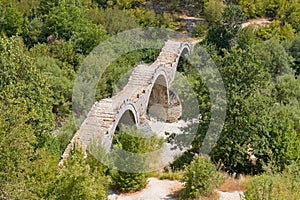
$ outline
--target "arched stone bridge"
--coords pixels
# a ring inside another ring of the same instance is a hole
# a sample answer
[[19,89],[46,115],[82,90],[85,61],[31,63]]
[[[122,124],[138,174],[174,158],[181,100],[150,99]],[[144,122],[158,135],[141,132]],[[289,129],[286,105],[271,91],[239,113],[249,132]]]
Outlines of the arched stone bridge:
[[181,105],[177,95],[169,89],[174,80],[180,57],[190,52],[191,44],[192,43],[168,40],[165,44],[155,62],[150,65],[138,65],[133,71],[126,86],[112,98],[102,99],[101,101],[94,103],[86,118],[66,149],[62,156],[62,162],[68,155],[75,142],[81,144],[84,150],[86,150],[88,144],[93,140],[101,140],[104,148],[107,152],[111,147],[112,141],[115,130],[122,124],[135,125],[140,126],[149,114],[153,115],[165,121],[172,122],[176,121],[181,115]]

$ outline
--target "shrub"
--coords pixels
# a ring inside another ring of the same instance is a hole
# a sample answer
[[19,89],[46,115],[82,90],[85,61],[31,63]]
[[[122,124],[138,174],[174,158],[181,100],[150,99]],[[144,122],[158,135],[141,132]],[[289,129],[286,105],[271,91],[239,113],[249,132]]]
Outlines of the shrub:
[[221,176],[220,175],[217,171],[215,166],[213,165],[208,157],[201,157],[197,155],[195,155],[192,162],[191,163],[187,168],[185,173],[184,174],[183,179],[186,183],[185,184],[186,186],[181,196],[182,199],[192,199],[207,195],[212,191],[219,185],[221,184],[222,180]]
[[256,177],[251,180],[248,187],[247,191],[245,193],[245,197],[247,200],[270,199],[284,200],[287,199],[295,200],[299,198],[300,190],[300,181],[299,176],[300,170],[299,163],[297,164],[293,164],[287,167],[282,173],[278,174],[264,174]]

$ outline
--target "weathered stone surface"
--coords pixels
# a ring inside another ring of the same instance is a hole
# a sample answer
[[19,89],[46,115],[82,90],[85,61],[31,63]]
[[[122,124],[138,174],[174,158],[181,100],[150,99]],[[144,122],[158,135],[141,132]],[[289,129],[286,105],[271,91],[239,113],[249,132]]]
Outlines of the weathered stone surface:
[[86,118],[66,149],[62,156],[60,164],[63,164],[64,159],[67,157],[75,142],[82,146],[85,151],[92,140],[93,141],[99,141],[106,151],[110,150],[113,137],[115,131],[121,124],[138,125],[143,124],[143,118],[146,118],[149,113],[156,115],[159,119],[170,122],[177,121],[181,114],[181,105],[177,95],[168,89],[172,84],[175,77],[176,70],[181,54],[189,52],[191,44],[187,42],[168,40],[162,49],[156,61],[150,65],[138,65],[133,71],[126,86],[119,92],[110,99],[104,99],[98,102],[95,102]]
[[171,123],[176,122],[177,122],[180,117],[181,117],[182,111],[182,107],[178,96],[174,91],[170,90],[169,91],[169,97],[168,114],[167,119],[166,121]]

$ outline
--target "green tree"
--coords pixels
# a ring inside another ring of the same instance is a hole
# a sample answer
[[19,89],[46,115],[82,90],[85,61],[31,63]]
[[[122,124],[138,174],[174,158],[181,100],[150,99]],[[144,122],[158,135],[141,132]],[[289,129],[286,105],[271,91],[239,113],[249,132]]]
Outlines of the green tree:
[[30,21],[26,18],[24,23],[23,28],[22,38],[24,39],[24,43],[30,48],[32,47],[39,42],[43,42],[45,41],[47,36],[44,35],[45,31],[45,25],[41,18],[34,18],[34,19]]
[[105,177],[99,168],[91,169],[87,163],[84,157],[84,153],[80,146],[78,146],[75,144],[70,154],[63,164],[59,170],[59,174],[56,179],[49,188],[49,196],[46,198],[55,199],[106,199],[107,195],[107,181]]
[[36,139],[32,127],[25,122],[31,118],[26,112],[26,107],[22,106],[16,106],[8,105],[0,100],[1,115],[0,120],[0,150],[1,148],[0,157],[0,189],[0,197],[12,198],[32,198],[34,197],[27,187],[26,183],[28,180],[26,176],[29,170],[31,164],[29,158],[33,156],[34,150],[34,146]]
[[292,39],[295,37],[295,32],[291,25],[287,23],[282,24],[279,20],[273,20],[269,26],[263,26],[258,29],[256,33],[257,37],[258,37],[264,40],[268,40],[272,38],[275,38],[279,40]]
[[30,116],[26,122],[32,126],[38,141],[38,145],[43,145],[50,135],[49,131],[54,128],[54,116],[52,112],[52,99],[51,97],[52,93],[47,82],[40,70],[35,67],[34,60],[27,55],[28,53],[23,42],[20,38],[13,37],[11,38],[0,38],[0,78],[0,100],[11,106],[16,105],[21,105],[25,107],[29,115]]
[[235,40],[237,36],[241,29],[241,26],[244,20],[244,17],[243,12],[239,6],[233,5],[228,5],[224,10],[221,20],[215,25],[210,28],[207,35],[206,40],[209,43],[215,44],[220,51],[223,47],[224,48],[228,50],[237,42]]
[[277,13],[276,18],[283,22],[283,23],[287,23],[291,24],[292,27],[299,31],[300,25],[300,18],[299,20],[300,14],[300,2],[296,0],[282,0],[280,1],[275,1],[277,4]]
[[222,12],[224,11],[225,6],[221,0],[210,0],[204,4],[204,9],[203,13],[206,21],[207,21],[211,24],[213,24],[217,22],[217,20],[220,20],[222,16]]
[[46,20],[46,24],[48,28],[48,33],[47,35],[53,34],[56,36],[55,37],[64,39],[69,40],[73,34],[74,32],[78,32],[87,25],[84,16],[83,10],[73,5],[60,4],[52,8],[47,16]]
[[52,111],[56,116],[57,122],[62,117],[66,117],[69,113],[70,115],[71,107],[72,92],[73,84],[73,76],[74,70],[70,76],[67,70],[69,68],[66,64],[59,61],[53,58],[49,57],[38,57],[36,63],[37,68],[41,70],[41,71],[45,76],[48,83],[52,85],[49,86],[50,90],[51,88],[53,101],[52,107]]
[[103,26],[90,23],[85,24],[81,30],[75,33],[74,34],[71,38],[72,43],[73,43],[75,48],[75,52],[85,55],[89,54],[92,50],[104,40],[107,38],[107,33]]
[[249,48],[253,45],[254,45],[261,41],[259,40],[261,39],[257,38],[255,31],[255,29],[251,27],[247,27],[243,28],[239,35],[237,39],[237,43],[240,48],[245,49]]
[[277,81],[279,77],[285,74],[293,74],[292,71],[291,66],[292,62],[291,58],[287,53],[284,48],[279,42],[279,41],[274,38],[259,44],[255,45],[254,49],[258,59],[262,62],[262,66],[264,66],[265,70],[269,72],[270,73],[273,80],[273,81]]
[[100,9],[95,9],[91,10],[88,14],[88,18],[94,23],[103,25],[108,32],[109,34],[114,35],[118,33],[123,31],[128,30],[135,28],[137,28],[139,25],[128,13],[115,7],[114,8]]
[[245,14],[246,18],[248,19],[260,17],[264,16],[265,13],[266,1],[258,0],[238,0],[237,2],[239,6],[241,6],[242,9]]
[[[290,113],[286,111],[291,107],[274,106],[278,101],[274,98],[273,85],[269,81],[269,77],[274,75],[266,70],[268,64],[255,55],[254,50],[250,48],[244,50],[232,48],[231,53],[225,54],[221,71],[226,88],[228,101],[227,104],[227,118],[220,138],[216,146],[211,153],[213,161],[217,163],[222,163],[223,169],[230,172],[243,173],[259,173],[264,171],[263,166],[268,163],[275,163],[275,167],[280,171],[288,164],[297,159],[296,153],[298,144],[296,130],[299,123],[295,122],[299,119],[296,113]],[[289,84],[284,84],[279,77],[280,83],[278,90],[278,98],[290,102],[295,102],[293,95],[295,90],[289,88]],[[249,159],[254,155],[257,160]],[[275,55],[271,58],[276,60]],[[277,49],[279,47],[273,46]],[[291,92],[284,92],[287,90]]]
[[293,41],[290,48],[289,49],[290,54],[294,59],[294,63],[293,70],[294,68],[296,72],[299,76],[300,72],[300,34],[297,34],[297,35]]
[[40,0],[40,3],[37,9],[38,13],[39,16],[46,17],[49,13],[52,8],[59,5],[61,2],[61,0],[54,0],[50,1],[46,0]]
[[82,54],[87,54],[102,41],[106,39],[107,35],[106,31],[101,24],[97,25],[92,23],[87,17],[84,7],[79,7],[73,4],[63,3],[58,6],[53,7],[50,11],[45,20],[48,29],[46,35],[53,35],[57,39],[71,40],[74,45],[76,52]]
[[270,98],[260,95],[259,90],[265,88],[268,84],[270,75],[266,72],[261,64],[257,59],[252,48],[248,48],[244,50],[234,47],[230,53],[225,53],[224,57],[222,61],[223,65],[221,69],[221,72],[227,93],[227,104],[226,121],[221,135],[216,146],[211,153],[213,161],[217,163],[220,162],[224,164],[224,169],[233,172],[251,173],[252,167],[251,163],[247,156],[248,143],[251,143],[252,135],[254,134],[252,130],[254,125],[258,127],[263,126],[263,122],[261,121],[261,117],[256,117],[264,114],[264,112],[268,112],[269,106],[273,103]]
[[0,1],[0,33],[3,33],[10,37],[10,36],[22,34],[22,26],[24,19],[22,15],[22,13],[20,13],[14,5],[3,5],[3,3],[4,2]]
[[47,197],[49,187],[53,182],[58,174],[57,168],[58,164],[58,158],[60,157],[51,154],[46,148],[36,149],[36,145],[37,139],[34,134],[34,131],[31,125],[27,123],[31,116],[27,112],[27,108],[23,105],[9,105],[5,102],[0,101],[1,112],[0,123],[0,150],[1,148],[0,157],[1,160],[0,165],[0,197],[6,199],[41,199]]
[[300,103],[299,105],[300,99],[300,80],[295,78],[293,75],[287,75],[280,77],[278,82],[276,83],[272,89],[272,92],[274,97],[279,105],[283,106],[283,107],[287,113],[288,119],[290,119],[293,126],[299,138],[300,134]]
[[300,80],[295,78],[293,75],[287,75],[280,77],[277,83],[275,84],[274,89],[274,97],[276,98],[277,102],[282,104],[285,105],[294,104],[299,105],[300,99]]

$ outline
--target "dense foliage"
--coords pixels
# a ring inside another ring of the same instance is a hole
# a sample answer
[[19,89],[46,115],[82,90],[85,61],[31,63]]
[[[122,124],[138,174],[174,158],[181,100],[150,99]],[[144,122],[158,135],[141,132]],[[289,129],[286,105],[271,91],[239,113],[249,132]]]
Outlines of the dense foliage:
[[[84,159],[82,150],[76,147],[63,167],[58,168],[58,163],[62,153],[77,129],[74,123],[72,113],[72,93],[76,74],[87,55],[100,43],[113,35],[132,28],[152,26],[171,29],[187,33],[185,15],[203,18],[200,22],[196,23],[192,35],[202,40],[196,47],[208,51],[222,76],[226,91],[227,105],[226,120],[220,137],[210,154],[212,163],[219,165],[220,169],[230,173],[257,174],[272,171],[276,175],[261,175],[254,179],[247,195],[250,199],[263,198],[276,195],[281,188],[281,195],[284,200],[287,191],[297,195],[300,189],[294,186],[296,174],[299,173],[300,153],[300,2],[296,0],[187,0],[181,1],[149,0],[0,0],[0,199],[105,199],[109,182],[103,171],[107,170],[94,159]],[[187,180],[198,184],[186,189],[192,195],[204,194],[210,186],[193,180],[192,173],[197,172],[197,177],[204,177],[204,173],[214,173],[213,167],[210,161],[193,156],[199,152],[209,124],[212,106],[204,78],[199,75],[186,60],[181,60],[178,69],[179,73],[186,77],[198,97],[200,114],[197,134],[192,144],[192,148],[173,164],[172,168],[182,168],[192,162],[186,172]],[[98,81],[96,100],[112,96],[116,89],[119,79],[141,62],[150,64],[157,57],[159,50],[146,49],[130,52],[114,61],[105,71],[106,76]],[[112,177],[119,190],[128,191],[137,190],[145,186],[146,175],[142,174],[130,174],[116,171]],[[120,134],[116,139],[116,144],[129,151],[145,152],[146,142]],[[266,24],[244,26],[245,21],[262,17],[270,22]],[[211,61],[204,58],[200,67],[205,68]],[[257,188],[267,192],[251,195]],[[192,127],[188,127],[184,130],[188,133]],[[190,119],[188,114],[182,118]]]

